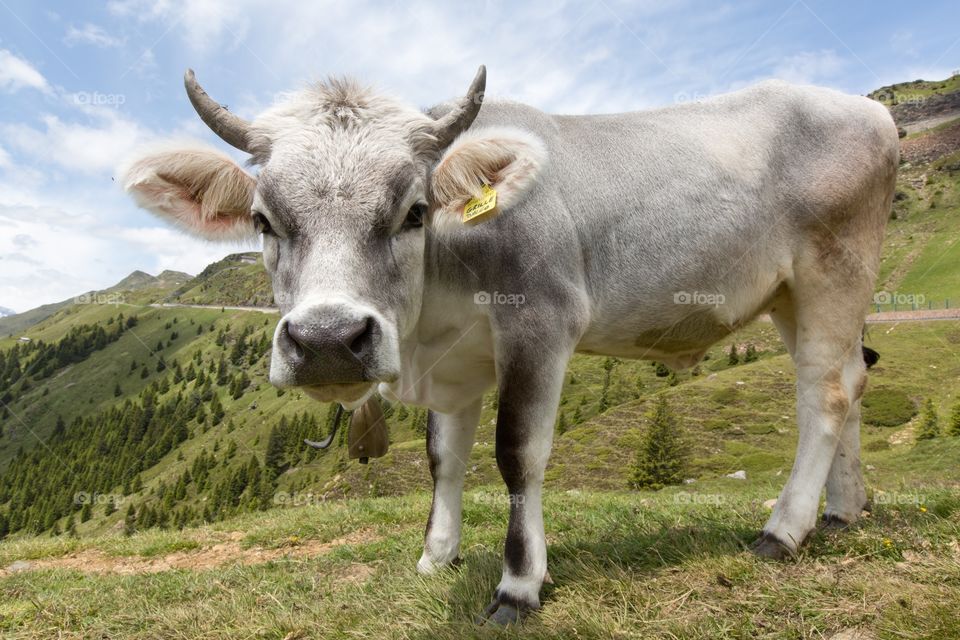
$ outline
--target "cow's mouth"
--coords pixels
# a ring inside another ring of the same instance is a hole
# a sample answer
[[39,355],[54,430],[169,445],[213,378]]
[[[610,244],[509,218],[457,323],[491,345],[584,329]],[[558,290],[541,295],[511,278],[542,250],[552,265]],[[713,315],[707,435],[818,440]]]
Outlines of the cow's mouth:
[[299,387],[310,397],[321,402],[338,402],[344,405],[346,409],[351,409],[361,404],[378,383],[371,381],[369,382],[343,383],[316,385],[307,385]]

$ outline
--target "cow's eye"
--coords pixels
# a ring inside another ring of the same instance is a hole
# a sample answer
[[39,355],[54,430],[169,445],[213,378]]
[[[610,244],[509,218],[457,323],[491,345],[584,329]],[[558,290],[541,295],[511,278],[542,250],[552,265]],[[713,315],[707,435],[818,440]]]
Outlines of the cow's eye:
[[261,213],[255,211],[252,215],[254,225],[257,232],[266,235],[272,234],[272,228],[267,218]]
[[422,227],[427,211],[427,206],[423,203],[416,203],[409,210],[403,224],[403,228],[408,229],[413,229]]

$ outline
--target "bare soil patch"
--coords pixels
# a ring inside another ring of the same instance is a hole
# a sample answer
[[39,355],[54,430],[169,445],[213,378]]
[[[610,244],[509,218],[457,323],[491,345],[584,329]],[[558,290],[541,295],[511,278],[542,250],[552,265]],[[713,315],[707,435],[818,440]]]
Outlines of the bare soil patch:
[[[284,558],[303,558],[323,555],[340,546],[373,542],[379,537],[368,530],[360,530],[325,543],[317,540],[291,541],[283,546],[275,548],[252,547],[244,548],[238,539],[243,537],[242,533],[231,535],[230,539],[199,549],[175,552],[152,557],[130,556],[111,556],[97,549],[87,549],[60,557],[20,562],[17,571],[59,568],[69,569],[95,574],[120,574],[124,575],[153,573],[181,569],[204,571],[230,564],[254,565]],[[346,572],[345,577],[355,581],[363,581],[373,569],[358,569]]]

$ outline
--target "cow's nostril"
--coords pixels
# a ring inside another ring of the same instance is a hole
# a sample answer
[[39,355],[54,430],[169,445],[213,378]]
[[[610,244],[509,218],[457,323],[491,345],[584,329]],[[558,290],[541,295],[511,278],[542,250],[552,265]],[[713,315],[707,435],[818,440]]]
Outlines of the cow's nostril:
[[354,333],[348,343],[351,351],[355,356],[360,356],[366,349],[371,340],[372,333],[373,319],[368,317],[358,324]]
[[285,331],[288,338],[294,349],[295,355],[298,359],[302,359],[305,356],[304,345],[306,338],[300,325],[290,322],[285,325]]

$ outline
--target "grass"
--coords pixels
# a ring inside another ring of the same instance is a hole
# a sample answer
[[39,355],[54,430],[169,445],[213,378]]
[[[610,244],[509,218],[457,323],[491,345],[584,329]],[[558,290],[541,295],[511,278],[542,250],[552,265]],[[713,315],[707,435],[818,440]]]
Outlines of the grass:
[[[744,552],[768,514],[761,502],[776,494],[780,479],[772,477],[752,482],[717,480],[655,493],[548,491],[545,508],[551,572],[555,584],[544,589],[542,610],[509,633],[475,626],[471,618],[484,607],[499,577],[501,540],[506,526],[506,500],[492,500],[500,488],[483,488],[465,496],[463,566],[425,579],[414,572],[430,497],[423,493],[275,510],[181,533],[146,533],[127,538],[111,535],[81,542],[120,555],[155,554],[175,546],[176,537],[207,541],[228,530],[243,531],[245,545],[269,545],[279,540],[329,540],[346,532],[369,528],[376,533],[364,542],[340,546],[314,557],[285,559],[246,566],[234,563],[209,571],[180,570],[138,575],[90,574],[55,568],[17,573],[0,579],[0,630],[12,637],[234,638],[248,637],[285,639],[323,637],[430,638],[498,637],[553,638],[822,638],[852,627],[867,630],[879,637],[956,638],[960,623],[954,614],[960,604],[960,497],[935,481],[917,494],[917,502],[877,504],[871,517],[846,533],[818,532],[795,563],[773,564]],[[71,549],[55,538],[0,545],[0,565],[15,558],[55,556]]]

